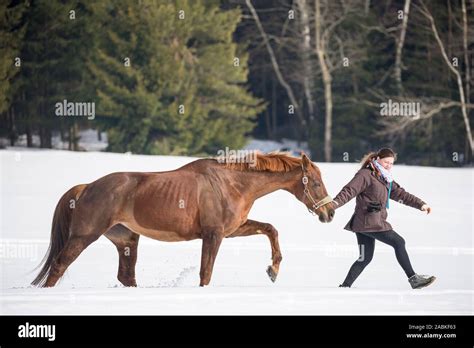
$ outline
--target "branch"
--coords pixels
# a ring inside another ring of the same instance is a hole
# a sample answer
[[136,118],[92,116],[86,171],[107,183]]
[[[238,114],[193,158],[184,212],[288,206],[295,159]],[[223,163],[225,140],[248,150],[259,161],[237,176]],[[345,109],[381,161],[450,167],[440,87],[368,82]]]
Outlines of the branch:
[[278,64],[276,57],[272,48],[269,42],[268,36],[265,32],[258,15],[255,9],[250,0],[246,0],[246,4],[250,11],[252,15],[263,38],[265,45],[270,56],[271,62],[280,83],[286,90],[291,102],[294,106],[296,110],[296,113],[303,127],[306,123],[305,119],[302,117],[299,111],[299,105],[292,90],[291,86],[287,83],[283,77]]
[[325,44],[328,42],[329,36],[334,29],[342,22],[344,21],[346,17],[345,14],[344,14],[336,20],[332,22],[329,26],[325,28],[321,37],[321,39],[324,43]]
[[423,10],[421,11],[428,19],[431,25],[431,28],[441,51],[443,57],[450,70],[455,74],[458,86],[461,104],[461,108],[467,136],[469,141],[471,152],[472,154],[474,151],[474,143],[466,108],[465,97],[463,85],[462,81],[461,76],[458,70],[453,67],[447,55],[442,41],[439,36],[433,17],[424,3],[423,0],[419,0],[422,6]]

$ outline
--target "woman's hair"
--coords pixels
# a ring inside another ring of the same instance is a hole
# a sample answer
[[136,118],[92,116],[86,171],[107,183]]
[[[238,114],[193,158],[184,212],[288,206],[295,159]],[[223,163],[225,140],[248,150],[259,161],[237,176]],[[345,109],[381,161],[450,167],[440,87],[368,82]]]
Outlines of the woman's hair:
[[392,149],[388,148],[382,148],[376,152],[371,152],[365,155],[361,161],[362,166],[361,167],[361,168],[365,168],[368,164],[368,163],[374,159],[379,158],[393,157],[395,161],[397,159],[397,155]]

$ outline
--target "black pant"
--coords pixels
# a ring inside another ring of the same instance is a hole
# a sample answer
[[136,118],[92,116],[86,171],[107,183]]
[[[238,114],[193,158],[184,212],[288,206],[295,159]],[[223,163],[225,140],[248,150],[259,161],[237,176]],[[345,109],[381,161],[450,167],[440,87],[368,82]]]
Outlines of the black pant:
[[360,254],[359,258],[354,263],[351,267],[347,276],[342,285],[345,286],[350,287],[364,269],[371,261],[373,257],[375,245],[375,240],[378,240],[393,247],[398,261],[408,277],[412,277],[415,273],[411,265],[405,246],[405,240],[398,234],[395,231],[391,230],[390,231],[362,233],[363,232],[356,232],[356,235],[359,246]]

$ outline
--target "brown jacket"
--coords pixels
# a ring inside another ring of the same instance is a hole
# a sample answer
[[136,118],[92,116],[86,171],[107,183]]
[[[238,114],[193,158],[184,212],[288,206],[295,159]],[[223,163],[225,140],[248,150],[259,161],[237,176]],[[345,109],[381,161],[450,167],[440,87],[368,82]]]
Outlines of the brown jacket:
[[[362,168],[357,172],[352,180],[346,185],[342,189],[334,199],[334,207],[339,208],[356,196],[356,206],[355,211],[351,219],[344,228],[347,230],[355,232],[376,232],[392,230],[392,226],[386,221],[387,217],[387,212],[386,205],[388,197],[388,189],[389,185],[383,179],[378,176],[376,172],[369,168]],[[390,195],[390,199],[394,200],[411,207],[419,209],[425,204],[422,200],[407,192],[397,183],[393,181]],[[368,210],[369,202],[380,203],[381,206],[380,211],[370,212]]]

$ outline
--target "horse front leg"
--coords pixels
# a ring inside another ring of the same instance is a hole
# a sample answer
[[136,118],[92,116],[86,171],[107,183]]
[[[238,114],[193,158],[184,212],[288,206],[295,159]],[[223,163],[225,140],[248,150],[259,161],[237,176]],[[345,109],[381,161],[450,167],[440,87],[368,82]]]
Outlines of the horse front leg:
[[267,236],[270,241],[272,252],[272,265],[267,267],[267,273],[270,278],[272,282],[275,282],[278,275],[280,263],[282,260],[282,256],[278,240],[278,231],[274,227],[274,226],[268,223],[265,223],[252,220],[247,220],[244,224],[239,227],[236,231],[227,237],[228,238],[239,237],[262,234]]
[[201,260],[200,279],[200,285],[201,287],[209,284],[211,279],[214,263],[221,243],[223,238],[223,232],[218,230],[208,230],[202,234],[202,241],[203,239],[202,248]]

